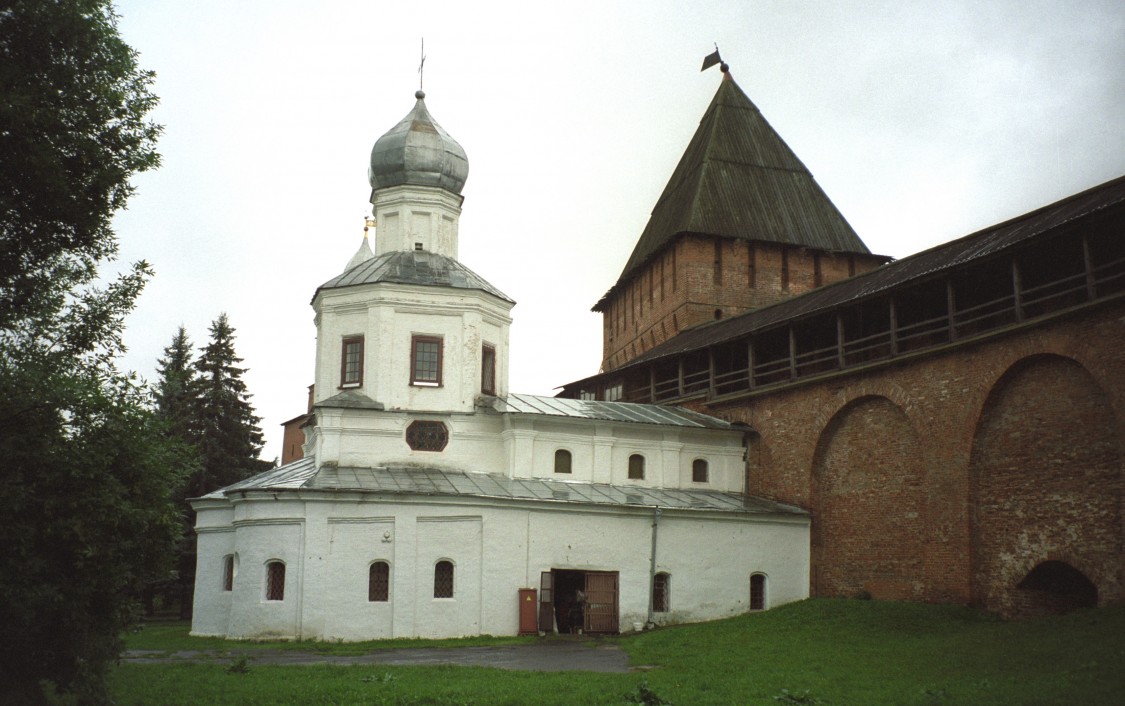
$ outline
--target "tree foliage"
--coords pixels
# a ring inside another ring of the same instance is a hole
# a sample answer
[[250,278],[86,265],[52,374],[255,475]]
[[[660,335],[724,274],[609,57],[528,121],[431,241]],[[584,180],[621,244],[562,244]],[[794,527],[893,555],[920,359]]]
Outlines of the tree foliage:
[[188,497],[198,497],[218,488],[237,482],[253,474],[267,469],[269,464],[258,459],[264,440],[259,426],[260,418],[255,415],[247,388],[242,376],[246,369],[238,366],[242,361],[234,349],[235,331],[223,312],[210,326],[210,341],[201,350],[195,365],[199,390],[195,403],[201,469],[187,483]]
[[153,75],[137,68],[135,52],[120,39],[111,6],[106,0],[13,0],[0,7],[0,479],[0,537],[0,703],[24,703],[44,700],[44,691],[68,694],[85,704],[106,701],[104,672],[121,651],[120,634],[135,620],[138,595],[147,582],[167,574],[180,527],[180,511],[169,501],[185,462],[176,445],[168,443],[143,385],[114,367],[122,348],[123,322],[152,271],[141,261],[104,286],[94,286],[99,266],[117,254],[110,218],[131,195],[130,175],[158,165],[155,142],[160,129],[144,118],[157,99],[148,90]]
[[43,293],[54,277],[89,281],[99,261],[112,257],[118,248],[111,227],[112,213],[124,207],[133,190],[129,175],[154,168],[160,163],[154,144],[161,128],[144,117],[158,100],[149,90],[154,74],[137,68],[136,53],[119,36],[111,4],[106,0],[8,0],[0,14],[0,214],[0,329],[44,312]]

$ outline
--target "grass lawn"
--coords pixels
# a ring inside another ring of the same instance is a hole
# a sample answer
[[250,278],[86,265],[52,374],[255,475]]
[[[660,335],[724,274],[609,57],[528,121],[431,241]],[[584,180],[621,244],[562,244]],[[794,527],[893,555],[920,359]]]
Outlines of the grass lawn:
[[[514,672],[471,667],[299,666],[250,666],[249,673],[231,673],[217,664],[121,665],[111,675],[117,704],[621,704],[625,703],[728,704],[936,705],[941,704],[1125,704],[1125,606],[1080,611],[1064,616],[1009,624],[967,608],[889,602],[815,599],[722,621],[670,628],[619,638],[633,665],[652,668],[626,674]],[[129,638],[130,649],[245,649],[248,643],[186,637],[186,627],[152,628]],[[364,643],[363,651],[394,645],[511,644],[517,638],[476,638],[464,641],[406,641]],[[270,648],[355,650],[355,643],[269,643]]]

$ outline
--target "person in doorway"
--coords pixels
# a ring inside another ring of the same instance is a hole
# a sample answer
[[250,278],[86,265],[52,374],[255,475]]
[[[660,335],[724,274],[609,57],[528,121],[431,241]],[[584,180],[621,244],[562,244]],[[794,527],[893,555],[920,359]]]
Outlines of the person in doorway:
[[575,592],[574,602],[572,606],[569,618],[571,632],[581,634],[583,630],[585,623],[586,597],[584,591],[578,588]]

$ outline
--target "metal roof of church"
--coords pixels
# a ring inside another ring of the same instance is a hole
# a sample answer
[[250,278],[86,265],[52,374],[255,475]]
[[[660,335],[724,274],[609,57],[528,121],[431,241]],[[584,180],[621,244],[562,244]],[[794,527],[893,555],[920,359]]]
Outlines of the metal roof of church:
[[491,498],[584,504],[733,512],[752,514],[778,514],[805,516],[808,512],[798,507],[756,497],[717,491],[668,489],[511,477],[496,474],[474,473],[446,469],[407,467],[340,467],[326,466],[316,469],[312,459],[302,459],[208,494],[207,498],[217,499],[239,491],[267,490],[276,491],[309,489],[321,491],[368,492],[383,494]]
[[328,289],[379,283],[391,283],[449,287],[483,291],[506,301],[514,303],[512,299],[455,259],[433,252],[422,250],[410,250],[385,253],[354,265],[342,274],[321,285],[316,292]]
[[698,128],[654,208],[649,221],[613,289],[593,308],[597,312],[614,289],[681,233],[697,233],[750,241],[763,241],[840,252],[869,254],[869,250],[817,183],[810,172],[728,74],[723,79]]
[[498,413],[532,414],[586,419],[728,430],[733,426],[727,421],[684,408],[646,404],[585,400],[518,394],[511,394],[506,397],[492,398],[491,408]]

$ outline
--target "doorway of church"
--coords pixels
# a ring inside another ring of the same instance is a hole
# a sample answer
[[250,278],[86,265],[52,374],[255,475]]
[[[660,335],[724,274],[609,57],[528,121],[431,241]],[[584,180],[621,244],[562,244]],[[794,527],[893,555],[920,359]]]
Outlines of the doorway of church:
[[553,569],[541,573],[540,604],[540,632],[551,632],[556,627],[559,633],[584,634],[614,634],[618,632],[618,572],[562,569]]

